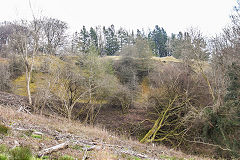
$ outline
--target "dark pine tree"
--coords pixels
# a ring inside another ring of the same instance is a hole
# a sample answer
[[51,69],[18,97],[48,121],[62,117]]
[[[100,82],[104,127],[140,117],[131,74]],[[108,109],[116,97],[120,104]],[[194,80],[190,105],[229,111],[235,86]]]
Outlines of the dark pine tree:
[[98,45],[98,37],[95,29],[91,27],[90,30],[90,45],[95,47],[97,50],[99,46]]
[[88,52],[90,44],[89,35],[88,31],[87,31],[85,26],[83,26],[82,30],[81,28],[80,37],[80,44],[81,48],[80,46],[82,52],[86,53],[87,52]]
[[105,51],[107,55],[114,55],[119,49],[119,44],[115,30],[114,25],[112,25],[107,29],[106,30],[104,26],[103,30],[106,42],[104,43],[106,43],[105,46]]
[[168,52],[166,42],[167,44],[167,40],[168,40],[166,31],[162,28],[161,28],[157,25],[156,25],[154,30],[149,33],[148,37],[151,44],[151,47],[154,54],[160,57],[163,57],[168,56]]

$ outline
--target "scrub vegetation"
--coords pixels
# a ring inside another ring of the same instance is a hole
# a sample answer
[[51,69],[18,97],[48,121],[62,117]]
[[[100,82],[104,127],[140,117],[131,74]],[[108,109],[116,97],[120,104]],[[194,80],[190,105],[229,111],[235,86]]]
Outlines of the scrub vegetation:
[[[240,56],[239,52],[240,24],[239,4],[231,16],[232,24],[224,28],[222,34],[212,38],[204,37],[200,30],[192,28],[186,31],[169,36],[165,30],[157,25],[147,32],[140,30],[130,32],[123,28],[116,29],[114,25],[99,27],[92,27],[88,29],[84,26],[71,36],[67,34],[68,24],[58,19],[46,17],[40,18],[35,18],[31,21],[5,22],[0,24],[0,103],[6,107],[15,107],[15,112],[25,112],[36,115],[63,118],[66,125],[81,124],[90,127],[99,127],[118,136],[124,136],[140,142],[144,145],[163,145],[170,148],[179,149],[183,152],[211,158],[240,159],[240,119]],[[26,160],[35,158],[36,148],[31,150],[31,146],[16,146],[12,148],[1,146],[0,159]],[[100,150],[90,153],[91,146],[80,147],[82,157],[110,157],[114,159],[119,158],[119,154],[113,154],[114,151]],[[11,136],[15,126],[9,120],[5,121],[0,118],[0,143],[3,137]],[[22,133],[22,137],[32,138],[41,144],[47,138],[37,132],[32,131],[31,137]],[[142,156],[133,152],[121,150],[122,159],[137,159]],[[75,159],[76,155],[56,155],[60,160]]]

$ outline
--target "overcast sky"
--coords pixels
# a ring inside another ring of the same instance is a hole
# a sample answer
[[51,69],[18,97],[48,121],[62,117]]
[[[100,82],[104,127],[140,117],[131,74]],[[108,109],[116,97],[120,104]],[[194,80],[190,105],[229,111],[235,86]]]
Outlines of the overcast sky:
[[[178,33],[179,30],[183,31],[191,27],[198,27],[206,35],[212,35],[221,32],[222,28],[230,22],[229,16],[233,10],[233,6],[236,5],[236,0],[31,0],[32,7],[36,16],[45,16],[57,18],[68,23],[71,31],[79,31],[83,24],[88,27],[97,25],[106,26],[113,24],[117,27],[122,26],[127,29],[149,28],[152,29],[157,24],[165,29],[169,33]],[[2,0],[0,7],[0,21],[10,21],[20,19],[26,19],[31,20],[31,11],[29,5],[29,0]]]

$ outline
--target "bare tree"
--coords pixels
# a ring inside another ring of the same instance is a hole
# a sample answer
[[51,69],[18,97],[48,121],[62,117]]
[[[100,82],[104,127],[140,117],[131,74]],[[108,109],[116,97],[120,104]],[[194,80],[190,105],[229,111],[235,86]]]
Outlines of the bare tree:
[[42,21],[43,27],[43,31],[45,39],[46,46],[45,49],[48,54],[55,54],[59,48],[63,46],[65,44],[67,36],[66,35],[66,31],[68,27],[66,23],[60,20],[53,18],[48,18],[44,17]]
[[38,22],[40,21],[35,19],[31,22],[23,21],[23,19],[20,23],[16,23],[12,25],[12,28],[13,32],[10,38],[10,42],[13,49],[16,53],[20,55],[25,66],[25,71],[27,87],[27,92],[29,103],[32,104],[32,100],[31,96],[30,87],[31,76],[33,68],[35,55],[37,54],[39,46],[39,33],[41,28],[41,24]]
[[[40,93],[48,94],[49,95],[43,98],[50,98],[54,107],[57,111],[65,116],[70,120],[80,115],[85,117],[85,121],[91,124],[95,121],[97,114],[98,114],[103,102],[107,100],[108,96],[112,93],[114,89],[114,85],[117,80],[113,75],[107,73],[107,68],[101,60],[98,57],[97,51],[93,49],[89,53],[88,55],[83,55],[79,60],[80,66],[76,65],[70,61],[65,61],[54,70],[50,69],[48,79],[47,77],[44,84],[46,91]],[[82,106],[76,108],[77,103],[82,104]],[[48,96],[51,95],[51,97]]]
[[152,67],[152,62],[153,62],[151,58],[152,56],[152,52],[147,41],[141,38],[137,38],[139,39],[136,39],[136,43],[133,45],[124,46],[119,54],[123,57],[120,60],[115,62],[115,67],[116,73],[118,76],[122,84],[127,86],[131,92],[131,95],[132,103],[136,97],[139,93],[139,84],[149,73]]
[[0,65],[0,71],[1,69],[0,76],[0,91],[9,91],[11,87],[10,82],[10,70],[9,65],[10,64],[6,63],[1,62]]
[[[87,92],[87,93],[84,98],[88,103],[88,113],[85,121],[90,123],[91,125],[94,122],[103,102],[103,101],[108,99],[108,96],[114,92],[115,86],[118,82],[116,78],[113,74],[107,73],[111,71],[108,69],[112,67],[108,65],[110,64],[106,64],[98,57],[98,53],[97,50],[93,47],[91,47],[89,52],[87,55],[83,55],[80,60],[81,61],[83,65],[82,66],[84,78],[84,82],[83,83],[84,87]],[[99,105],[94,105],[97,104]]]
[[9,50],[10,48],[8,46],[9,42],[9,38],[12,33],[12,23],[10,22],[4,22],[0,24],[0,53],[2,57],[7,57],[10,51]]

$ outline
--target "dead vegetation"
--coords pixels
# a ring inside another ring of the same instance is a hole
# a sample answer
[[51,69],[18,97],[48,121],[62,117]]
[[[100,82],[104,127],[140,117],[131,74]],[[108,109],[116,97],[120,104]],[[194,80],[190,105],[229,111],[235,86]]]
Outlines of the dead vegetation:
[[[138,142],[118,137],[100,128],[95,127],[85,126],[78,122],[74,121],[69,122],[67,119],[59,117],[47,117],[19,112],[17,112],[14,110],[6,107],[0,106],[0,116],[3,123],[11,128],[11,132],[6,136],[2,137],[0,140],[2,144],[5,144],[10,147],[19,146],[28,146],[32,149],[35,154],[45,153],[47,152],[42,152],[46,149],[62,143],[68,143],[68,147],[64,146],[66,148],[52,153],[50,157],[54,158],[54,156],[69,155],[80,159],[85,156],[94,159],[125,159],[129,157],[132,158],[136,157],[146,159],[154,159],[152,158],[162,159],[161,156],[176,157],[180,158],[182,157],[186,158],[203,159],[196,157],[190,157],[180,152],[174,151],[161,146],[155,147],[150,146],[142,144]],[[37,131],[43,134],[43,138],[38,138],[31,136],[33,131]],[[94,152],[89,152],[92,150]]]

